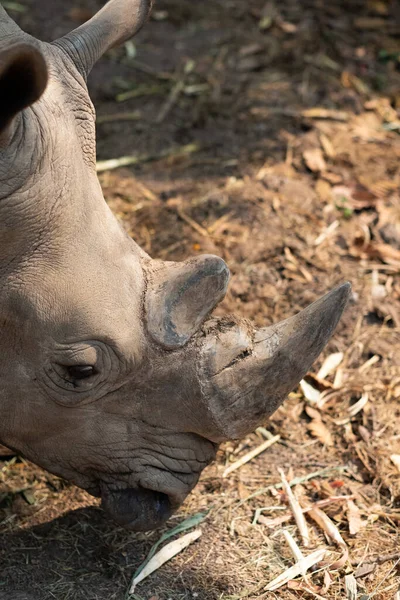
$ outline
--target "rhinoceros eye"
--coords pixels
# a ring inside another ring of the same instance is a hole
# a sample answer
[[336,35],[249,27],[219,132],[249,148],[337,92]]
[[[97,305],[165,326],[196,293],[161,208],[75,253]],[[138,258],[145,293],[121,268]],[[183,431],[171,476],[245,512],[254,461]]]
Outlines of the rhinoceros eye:
[[73,365],[66,368],[71,379],[77,380],[81,380],[90,377],[96,373],[95,368],[90,365]]

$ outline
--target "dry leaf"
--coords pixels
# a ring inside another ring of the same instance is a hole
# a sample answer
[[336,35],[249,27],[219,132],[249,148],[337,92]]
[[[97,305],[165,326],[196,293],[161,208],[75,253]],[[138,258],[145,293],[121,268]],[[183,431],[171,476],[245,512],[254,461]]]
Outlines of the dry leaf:
[[328,182],[323,179],[318,179],[318,180],[315,186],[315,190],[318,195],[321,199],[322,200],[326,202],[330,202],[332,198],[331,190],[331,186]]
[[308,428],[311,434],[319,440],[323,444],[327,446],[333,446],[333,440],[330,431],[322,421],[323,420],[317,421],[319,420],[314,420],[309,423]]
[[202,533],[201,529],[197,529],[188,533],[164,546],[161,550],[154,555],[139,574],[133,580],[129,591],[130,595],[134,593],[137,584],[139,583],[158,569],[165,563],[171,559],[200,537]]
[[305,410],[308,415],[312,420],[307,427],[311,434],[319,440],[323,444],[327,446],[333,446],[333,440],[331,434],[329,430],[323,422],[321,415],[319,411],[309,406],[305,406]]
[[307,571],[315,565],[319,563],[323,559],[327,551],[324,547],[315,551],[301,561],[297,562],[296,564],[285,571],[266,586],[266,591],[273,591],[278,589],[287,583],[292,579],[298,576]]
[[363,577],[372,573],[376,570],[377,564],[375,563],[367,563],[360,565],[356,570],[353,577],[358,578]]
[[325,134],[321,132],[320,135],[320,142],[323,149],[325,153],[328,158],[333,158],[337,155],[331,141],[330,140]]
[[360,530],[363,526],[363,522],[361,518],[360,510],[352,499],[347,502],[347,517],[349,525],[349,529],[350,535],[356,535]]
[[326,171],[326,163],[322,152],[320,148],[315,148],[313,149],[307,150],[303,153],[303,157],[307,166],[311,171],[316,172]]
[[390,458],[392,462],[396,467],[399,471],[400,473],[400,455],[396,454],[392,454]]

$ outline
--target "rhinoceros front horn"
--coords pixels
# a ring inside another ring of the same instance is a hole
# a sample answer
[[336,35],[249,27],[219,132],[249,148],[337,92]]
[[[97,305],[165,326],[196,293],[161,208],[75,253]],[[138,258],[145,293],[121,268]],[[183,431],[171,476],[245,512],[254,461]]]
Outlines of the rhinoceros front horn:
[[248,434],[267,419],[279,406],[288,394],[305,375],[330,338],[343,312],[351,290],[351,285],[347,283],[335,289],[296,315],[275,325],[255,331],[248,322],[242,322],[236,319],[216,321],[214,328],[206,337],[206,341],[201,351],[201,365],[200,370],[201,386],[207,405],[217,429],[221,435],[219,440],[240,438]]

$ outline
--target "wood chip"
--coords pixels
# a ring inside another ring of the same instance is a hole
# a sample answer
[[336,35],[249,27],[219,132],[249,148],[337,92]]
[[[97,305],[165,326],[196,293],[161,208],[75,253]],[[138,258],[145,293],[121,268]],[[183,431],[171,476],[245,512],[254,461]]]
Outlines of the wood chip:
[[332,235],[339,225],[341,223],[337,220],[335,220],[327,227],[324,230],[316,239],[314,242],[314,246],[318,246],[321,244],[328,238]]
[[349,528],[350,535],[356,535],[360,530],[364,524],[361,518],[360,510],[353,500],[348,500],[347,505],[347,516]]
[[222,476],[224,478],[232,472],[239,468],[257,456],[275,443],[280,440],[280,434],[272,438],[267,440],[257,447],[246,454],[238,460],[225,469]]
[[344,352],[338,352],[329,355],[324,361],[320,369],[317,374],[317,379],[324,379],[331,374],[335,372],[343,360],[344,356]]
[[173,541],[166,545],[158,552],[157,552],[140,573],[133,581],[128,594],[133,594],[138,583],[142,581],[158,569],[164,564],[175,556],[200,537],[202,533],[201,529],[196,529]]
[[345,576],[345,584],[346,594],[347,600],[357,600],[358,593],[357,590],[357,583],[355,578],[354,575],[350,574]]
[[266,586],[265,591],[274,591],[280,588],[291,580],[300,575],[301,575],[317,564],[322,561],[327,551],[325,548],[320,548],[309,555],[285,571]]

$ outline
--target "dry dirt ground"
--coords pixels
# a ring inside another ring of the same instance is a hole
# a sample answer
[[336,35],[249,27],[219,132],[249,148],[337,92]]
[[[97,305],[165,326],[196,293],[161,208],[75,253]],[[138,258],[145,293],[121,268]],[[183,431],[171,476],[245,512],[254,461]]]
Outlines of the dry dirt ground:
[[[263,442],[263,431],[237,443],[226,444],[178,515],[169,521],[167,530],[194,513],[210,510],[202,525],[202,538],[136,588],[136,599],[172,600],[346,598],[345,576],[355,575],[360,600],[397,598],[400,579],[400,202],[400,5],[394,0],[268,0],[159,0],[149,24],[132,43],[109,53],[95,69],[89,83],[98,114],[98,160],[135,156],[137,164],[99,173],[107,200],[128,231],[152,256],[176,260],[208,251],[224,257],[233,272],[230,290],[218,313],[237,312],[265,325],[292,314],[339,282],[351,280],[354,295],[334,338],[307,380],[311,388],[298,388],[265,427],[281,440],[244,466],[223,479],[224,468]],[[0,458],[0,597],[9,600],[124,600],[131,576],[162,532],[129,534],[109,523],[87,494],[14,456]],[[30,32],[49,40],[77,25],[101,5],[101,0],[22,0],[9,3],[14,17]],[[279,466],[289,479],[303,478],[293,489],[304,507],[327,499],[320,507],[332,519],[328,528],[307,516],[311,545],[304,547],[279,484]],[[290,532],[305,555],[318,548],[328,548],[325,565],[271,593],[266,584],[295,563],[282,530]],[[317,373],[325,357],[342,352],[341,363],[328,374]],[[265,509],[255,523],[256,509]]]

